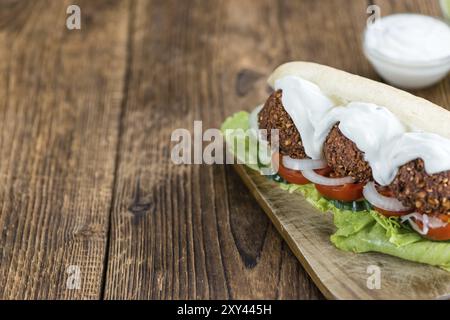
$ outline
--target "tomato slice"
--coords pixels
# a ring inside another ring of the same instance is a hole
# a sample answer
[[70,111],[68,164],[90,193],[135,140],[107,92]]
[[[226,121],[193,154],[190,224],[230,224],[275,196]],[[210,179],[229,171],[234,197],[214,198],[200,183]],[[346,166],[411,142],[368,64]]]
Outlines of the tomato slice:
[[[285,167],[279,160],[282,156],[280,157],[279,153],[275,153],[272,157],[272,162],[274,166],[278,165],[278,174],[285,180],[290,183],[301,185],[309,184],[310,182],[309,180],[305,178],[301,172],[302,171],[293,170]],[[330,172],[330,168],[325,168],[323,169],[314,170],[319,174],[320,174],[324,175]]]
[[283,157],[276,153],[275,153],[272,158],[272,163],[278,165],[278,174],[285,180],[290,183],[301,185],[304,185],[310,183],[303,175],[300,171],[290,169],[285,167],[280,160]]
[[374,206],[374,209],[378,212],[387,217],[399,217],[413,212],[414,211],[413,209],[404,211],[390,211],[379,208]]
[[[431,240],[440,241],[445,241],[450,240],[450,229],[449,216],[447,215],[441,214],[437,216],[443,221],[448,223],[447,224],[447,225],[443,227],[435,228],[429,228],[428,234],[423,236]],[[416,220],[415,222],[422,230],[424,224],[420,221]]]
[[[345,202],[349,202],[359,200],[363,198],[363,188],[366,183],[351,183],[342,185],[334,186],[326,186],[328,185],[315,184],[316,189],[321,195],[330,200],[337,200]],[[329,177],[335,175],[330,168],[328,171],[323,173],[316,172],[324,176]]]
[[[378,212],[387,217],[399,217],[413,212],[414,210],[412,207],[410,210],[400,211],[390,211],[379,208],[375,206],[374,205],[374,209]],[[393,198],[394,196],[393,191],[386,187],[377,187],[377,191],[382,195],[384,196]]]
[[280,165],[279,168],[278,174],[285,180],[290,183],[301,185],[304,185],[310,183],[310,181],[304,177],[302,173],[299,171],[292,170]]
[[363,197],[363,193],[362,193],[365,183],[354,183],[350,184],[346,184],[338,186],[330,186],[315,184],[317,191],[327,199],[336,200],[347,202],[359,200]]

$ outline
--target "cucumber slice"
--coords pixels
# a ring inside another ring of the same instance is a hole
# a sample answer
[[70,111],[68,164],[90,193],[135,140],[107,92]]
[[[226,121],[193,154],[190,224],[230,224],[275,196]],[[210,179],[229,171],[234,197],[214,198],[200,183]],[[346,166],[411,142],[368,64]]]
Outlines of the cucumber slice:
[[372,207],[369,202],[365,200],[348,202],[338,201],[340,200],[328,200],[337,208],[343,210],[349,210],[354,212],[363,211],[369,211],[373,208]]
[[281,177],[277,172],[276,174],[269,176],[270,178],[276,182],[281,183],[289,184],[286,180]]

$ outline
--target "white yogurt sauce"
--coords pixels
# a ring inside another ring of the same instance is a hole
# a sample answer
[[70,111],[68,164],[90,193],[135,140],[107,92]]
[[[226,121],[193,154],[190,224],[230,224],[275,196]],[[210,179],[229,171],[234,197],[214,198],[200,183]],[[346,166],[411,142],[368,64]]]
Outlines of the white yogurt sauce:
[[[420,158],[424,161],[425,167],[425,171],[429,174],[433,174],[445,171],[450,170],[450,140],[444,138],[436,134],[423,132],[406,132],[397,139],[396,138],[386,151],[390,153],[385,156],[389,159],[389,166],[398,167],[414,159]],[[395,176],[396,172],[386,176],[387,181],[392,180]]]
[[352,102],[344,106],[334,106],[333,101],[322,92],[318,86],[306,80],[292,76],[287,76],[276,81],[275,89],[282,89],[282,102],[285,109],[292,119],[299,132],[307,155],[313,159],[323,159],[323,145],[328,134],[333,125],[339,122],[339,128],[346,137],[355,143],[359,150],[364,152],[365,159],[372,168],[374,180],[381,185],[389,185],[395,177],[399,167],[410,161],[420,158],[424,161],[426,173],[431,174],[450,170],[450,141],[438,135],[424,132],[411,132],[386,108],[374,104],[361,102]]
[[301,128],[300,134],[306,154],[313,159],[320,159],[322,155],[322,145],[317,144],[314,139],[315,128],[328,111],[334,106],[332,100],[322,93],[320,89],[316,84],[294,76],[287,76],[276,81],[275,86],[276,90],[283,89],[282,100],[283,106],[292,119],[294,124],[297,128]]
[[405,62],[427,62],[450,57],[450,27],[444,22],[432,17],[418,14],[395,14],[381,18],[367,28],[365,42],[368,49],[377,52],[386,57],[399,60]]

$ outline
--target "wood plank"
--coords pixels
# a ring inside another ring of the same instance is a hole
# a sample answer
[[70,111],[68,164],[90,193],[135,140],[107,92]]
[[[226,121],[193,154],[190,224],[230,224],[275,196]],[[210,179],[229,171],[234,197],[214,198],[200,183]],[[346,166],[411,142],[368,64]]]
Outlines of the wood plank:
[[[242,109],[248,110],[267,97],[265,79],[275,66],[289,59],[316,59],[338,66],[346,66],[353,71],[371,70],[361,55],[356,59],[348,53],[348,45],[333,39],[343,32],[350,43],[359,39],[354,16],[356,11],[358,24],[364,26],[366,2],[328,1],[325,11],[315,1],[230,1],[138,1],[135,9],[130,83],[123,125],[124,133],[121,140],[120,161],[115,196],[105,297],[111,299],[138,298],[142,299],[187,298],[321,298],[319,293],[257,205],[248,195],[231,167],[216,166],[175,166],[170,161],[170,134],[176,128],[192,128],[194,120],[203,120],[203,128],[218,127],[227,115]],[[335,36],[322,36],[331,31]]]
[[[366,10],[371,1],[348,1],[344,0],[326,1],[286,1],[281,14],[281,24],[286,35],[285,48],[290,60],[312,61],[318,63],[327,65],[356,74],[365,75],[375,74],[364,56],[362,48],[362,40],[363,32],[366,26],[368,16]],[[287,61],[279,61],[282,63]]]
[[[328,299],[381,299],[390,300],[429,299],[450,299],[450,273],[432,266],[411,262],[386,255],[375,253],[356,254],[342,251],[335,248],[328,237],[336,231],[330,213],[322,213],[311,206],[304,197],[298,194],[291,194],[278,187],[276,183],[254,171],[241,165],[235,165],[236,170],[253,195],[306,269],[316,284]],[[367,271],[369,266],[379,266],[381,273],[380,289],[371,289],[366,285],[369,275]]]
[[[109,212],[111,202],[120,111],[126,62],[128,7],[127,1],[76,1],[82,11],[82,31],[69,31],[66,27],[66,9],[70,1],[39,1],[4,1],[0,3],[0,248],[0,299],[98,299],[101,295]],[[68,268],[71,264],[80,268],[80,289],[70,290],[66,285],[69,279]]]

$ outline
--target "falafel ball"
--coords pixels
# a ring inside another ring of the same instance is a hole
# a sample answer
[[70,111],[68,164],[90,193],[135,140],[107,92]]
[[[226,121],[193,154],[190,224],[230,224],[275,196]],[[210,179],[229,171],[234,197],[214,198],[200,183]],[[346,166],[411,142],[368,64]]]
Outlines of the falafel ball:
[[396,198],[402,202],[402,204],[408,207],[415,207],[419,213],[426,214],[432,213],[435,214],[450,214],[450,171],[447,171],[431,175],[426,173],[424,163],[422,159],[416,159],[400,167],[397,174],[390,187]]
[[300,134],[289,115],[285,110],[282,103],[282,90],[278,90],[270,95],[263,108],[258,115],[259,129],[267,129],[267,141],[272,142],[271,129],[279,129],[279,147],[281,155],[286,155],[296,159],[301,159],[308,158],[305,152],[300,135]]
[[372,177],[372,171],[368,162],[364,160],[364,153],[358,149],[355,143],[343,135],[339,128],[337,123],[331,129],[327,137],[323,148],[325,160],[327,161],[329,167],[333,169],[337,176],[341,177],[350,176],[355,179],[355,182],[368,182]]

